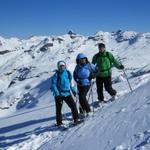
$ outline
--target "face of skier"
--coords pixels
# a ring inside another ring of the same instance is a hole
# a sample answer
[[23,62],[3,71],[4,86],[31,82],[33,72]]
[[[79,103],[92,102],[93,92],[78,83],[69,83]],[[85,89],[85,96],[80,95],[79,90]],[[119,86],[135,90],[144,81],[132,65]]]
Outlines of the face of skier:
[[60,70],[63,71],[64,71],[66,66],[64,65],[60,65]]
[[79,60],[80,64],[85,64],[86,62],[86,58],[82,58]]
[[100,53],[104,53],[105,49],[105,47],[99,47],[99,51]]

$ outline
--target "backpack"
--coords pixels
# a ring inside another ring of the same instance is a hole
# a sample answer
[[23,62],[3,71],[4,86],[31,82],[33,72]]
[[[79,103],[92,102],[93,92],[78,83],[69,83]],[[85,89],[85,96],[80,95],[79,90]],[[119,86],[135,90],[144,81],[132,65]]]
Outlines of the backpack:
[[[60,77],[60,73],[57,69],[55,72],[57,73],[57,84],[58,84],[61,79]],[[67,70],[68,78],[70,81],[71,83],[71,74],[69,70]],[[52,77],[54,76],[50,77],[50,83],[49,81],[50,85],[49,89],[52,91]],[[57,86],[58,86],[59,85],[57,85]]]

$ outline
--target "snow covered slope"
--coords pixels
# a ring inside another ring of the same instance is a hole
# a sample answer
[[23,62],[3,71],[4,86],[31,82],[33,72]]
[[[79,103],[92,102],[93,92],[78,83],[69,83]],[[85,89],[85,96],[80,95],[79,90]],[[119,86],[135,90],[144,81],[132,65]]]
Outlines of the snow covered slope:
[[83,149],[90,150],[135,150],[133,149],[140,150],[150,150],[150,91],[149,93],[150,87],[150,82],[145,85],[137,89],[132,93],[126,94],[118,99],[117,101],[107,105],[103,108],[99,110],[85,122],[85,124],[80,125],[74,129],[72,129],[56,139],[50,141],[41,147],[40,150],[50,149],[57,150],[85,150]]
[[[91,61],[94,54],[98,53],[97,43],[102,42],[106,43],[107,50],[113,53],[115,57],[119,59],[124,64],[126,72],[132,87],[134,90],[142,85],[150,81],[150,33],[139,33],[131,31],[125,31],[119,30],[112,32],[104,32],[100,31],[93,35],[86,37],[71,31],[64,35],[60,36],[34,36],[27,39],[20,39],[14,38],[6,39],[0,36],[0,116],[1,120],[0,129],[0,148],[13,149],[36,149],[47,141],[51,141],[51,147],[56,147],[56,142],[62,142],[62,138],[58,141],[56,139],[65,136],[59,131],[53,131],[52,125],[55,121],[55,107],[53,95],[49,90],[49,79],[56,67],[57,61],[61,60],[65,60],[70,70],[73,71],[76,64],[75,60],[78,53],[81,52],[85,53]],[[130,92],[130,91],[123,72],[113,68],[113,86],[118,91],[118,95],[122,98],[111,107],[111,104],[102,110],[99,111],[108,116],[108,112],[114,112],[122,109],[124,103],[128,105],[129,108],[131,108],[129,101],[133,102],[130,98],[130,94],[125,96],[130,100],[125,100],[121,96]],[[99,122],[95,116],[95,120],[89,119],[86,124],[98,126],[97,131],[99,128]],[[68,108],[64,104],[63,112],[68,114],[68,117],[71,118]],[[123,141],[116,143],[113,140],[111,148],[123,143]],[[97,100],[96,88],[94,86],[94,98],[96,102]],[[88,132],[86,126],[78,131],[82,134],[84,130]],[[108,117],[103,127],[104,128],[107,122],[112,119],[113,116]],[[141,97],[141,102],[143,105],[147,98]],[[70,144],[75,140],[79,139],[78,138],[70,138]],[[131,146],[135,143],[128,144],[125,139],[125,146]],[[106,100],[110,96],[105,92]],[[134,100],[136,93],[131,96]],[[99,112],[94,115],[102,115]],[[145,87],[150,88],[148,83]],[[134,105],[131,102],[131,104],[135,110]],[[70,131],[66,134],[71,135]],[[103,135],[107,138],[109,135]],[[150,112],[146,109],[147,114]],[[129,111],[125,107],[125,111]],[[122,115],[122,111],[118,114]],[[116,125],[114,121],[112,125]],[[122,130],[118,132],[125,132]],[[58,150],[60,145],[58,143]],[[145,131],[148,131],[147,127]],[[97,132],[101,134],[101,131]],[[139,116],[138,114],[135,119]]]

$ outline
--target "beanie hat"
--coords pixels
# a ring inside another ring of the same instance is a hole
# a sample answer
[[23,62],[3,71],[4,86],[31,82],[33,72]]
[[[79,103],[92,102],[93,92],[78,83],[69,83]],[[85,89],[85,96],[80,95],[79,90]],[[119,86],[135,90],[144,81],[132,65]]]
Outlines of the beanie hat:
[[65,66],[65,63],[61,61],[59,64],[59,66]]
[[105,48],[105,44],[101,43],[99,43],[98,46],[98,48]]

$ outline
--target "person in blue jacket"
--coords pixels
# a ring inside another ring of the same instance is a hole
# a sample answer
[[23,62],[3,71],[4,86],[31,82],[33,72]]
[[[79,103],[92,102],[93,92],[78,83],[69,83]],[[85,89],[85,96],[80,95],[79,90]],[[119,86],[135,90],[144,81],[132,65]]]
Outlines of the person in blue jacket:
[[75,82],[76,80],[78,91],[79,97],[80,109],[80,113],[85,113],[83,112],[89,113],[91,111],[90,106],[88,102],[86,97],[91,85],[91,81],[93,77],[94,79],[94,74],[95,74],[97,70],[96,71],[96,67],[93,63],[92,65],[88,60],[86,55],[82,53],[79,53],[77,56],[76,60],[77,64],[74,71],[73,75],[74,77]]
[[52,90],[54,94],[55,98],[56,108],[56,125],[59,126],[63,124],[62,121],[62,115],[61,111],[63,102],[64,100],[66,103],[70,108],[71,109],[74,122],[74,123],[78,123],[78,113],[77,109],[76,104],[74,101],[70,91],[71,89],[74,94],[75,94],[76,91],[75,90],[71,85],[72,76],[70,72],[66,68],[66,63],[63,61],[59,61],[57,64],[58,71],[57,69],[56,73],[52,76]]

